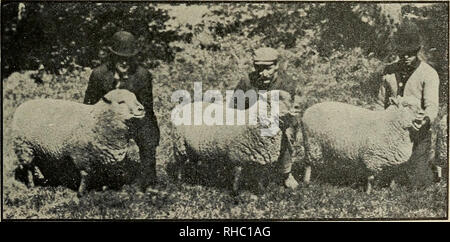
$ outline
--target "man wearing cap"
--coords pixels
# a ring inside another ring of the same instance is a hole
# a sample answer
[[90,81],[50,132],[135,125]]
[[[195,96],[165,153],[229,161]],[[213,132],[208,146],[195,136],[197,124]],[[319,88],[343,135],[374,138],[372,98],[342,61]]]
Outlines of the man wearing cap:
[[[259,48],[254,53],[253,62],[255,70],[249,74],[238,83],[235,89],[235,96],[237,90],[241,90],[245,93],[249,90],[255,90],[256,94],[260,90],[270,91],[273,90],[280,90],[287,91],[291,96],[293,101],[295,96],[296,84],[292,78],[285,73],[280,67],[278,51],[272,48]],[[292,161],[291,155],[293,150],[292,147],[292,143],[295,139],[295,135],[297,131],[297,122],[295,118],[292,118],[288,120],[280,120],[280,127],[283,132],[281,147],[281,154],[279,159],[281,171],[283,176],[284,185],[289,188],[295,189],[298,185],[298,183],[291,173]],[[237,109],[237,99],[233,98],[233,102],[230,105]],[[246,98],[245,108],[248,108],[254,104],[249,102]]]
[[431,124],[437,116],[438,112],[439,98],[439,78],[437,72],[428,64],[419,58],[418,54],[421,49],[421,40],[417,26],[410,24],[402,24],[394,35],[394,47],[399,60],[385,67],[382,84],[378,94],[378,99],[379,109],[386,108],[390,105],[389,98],[399,96],[412,96],[417,98],[421,102],[424,113],[417,116],[413,124],[417,132],[414,139],[413,153],[408,166],[407,176],[411,185],[418,186],[429,184],[433,179],[432,167],[430,163],[432,160],[430,149],[431,149],[431,133],[430,128]]
[[136,63],[136,56],[139,52],[136,39],[131,33],[124,31],[118,31],[112,37],[111,46],[108,47],[110,53],[107,61],[93,70],[90,76],[89,81],[84,100],[84,104],[94,104],[100,100],[100,98],[113,89],[127,89],[135,94],[139,102],[143,104],[147,115],[142,119],[134,120],[130,128],[130,135],[135,141],[139,148],[139,152],[142,166],[139,184],[144,191],[147,186],[156,182],[156,158],[155,160],[156,147],[159,145],[160,133],[156,117],[153,110],[152,77],[149,71]]

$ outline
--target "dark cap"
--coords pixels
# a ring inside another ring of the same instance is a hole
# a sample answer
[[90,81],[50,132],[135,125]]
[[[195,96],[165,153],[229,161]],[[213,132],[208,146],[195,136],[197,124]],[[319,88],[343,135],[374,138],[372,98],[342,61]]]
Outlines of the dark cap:
[[411,23],[406,23],[408,24],[402,24],[395,33],[394,36],[393,40],[394,48],[397,53],[406,53],[410,52],[417,51],[421,48],[421,37],[419,33],[418,29],[416,25]]
[[111,52],[119,56],[128,57],[135,56],[138,52],[139,54],[139,50],[137,46],[137,42],[135,38],[131,33],[124,31],[120,31],[115,33],[112,37],[112,43],[109,49]]
[[279,55],[278,51],[272,48],[268,48],[264,47],[265,48],[260,48],[256,50],[255,49],[253,61],[254,59],[254,64],[261,65],[267,64],[271,64],[279,59]]

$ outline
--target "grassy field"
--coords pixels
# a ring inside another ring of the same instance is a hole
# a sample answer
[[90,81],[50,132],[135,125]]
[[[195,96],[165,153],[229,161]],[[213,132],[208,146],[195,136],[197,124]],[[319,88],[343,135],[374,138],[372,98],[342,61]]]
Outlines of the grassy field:
[[[75,191],[64,187],[36,187],[30,190],[23,184],[14,180],[11,171],[16,158],[11,146],[11,133],[10,126],[13,113],[16,107],[24,101],[38,97],[62,98],[81,102],[90,71],[83,71],[69,78],[63,78],[59,81],[49,81],[42,85],[37,85],[28,77],[29,73],[15,73],[9,78],[3,81],[3,188],[3,219],[275,219],[298,220],[329,219],[410,219],[443,218],[447,216],[448,205],[447,194],[447,181],[442,181],[420,190],[410,190],[403,186],[392,188],[378,186],[370,196],[362,192],[357,180],[350,178],[346,184],[341,184],[323,174],[316,174],[310,186],[301,186],[298,190],[292,191],[283,188],[280,182],[275,179],[269,184],[265,193],[260,195],[253,194],[251,186],[244,187],[243,191],[236,199],[230,196],[227,179],[217,182],[215,174],[200,171],[201,175],[199,181],[174,182],[167,173],[167,166],[172,160],[171,147],[168,131],[171,87],[155,81],[155,89],[160,94],[155,100],[155,109],[161,128],[161,142],[157,152],[157,169],[159,182],[155,189],[159,191],[142,193],[133,185],[126,185],[119,190],[91,191],[85,196],[78,199]],[[296,179],[301,180],[302,167],[297,157],[293,172]]]

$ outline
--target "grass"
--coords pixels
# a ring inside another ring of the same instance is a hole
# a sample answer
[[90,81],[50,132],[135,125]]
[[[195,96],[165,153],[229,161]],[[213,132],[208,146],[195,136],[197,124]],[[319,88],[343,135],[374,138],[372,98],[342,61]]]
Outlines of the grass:
[[[89,72],[82,72],[76,80],[62,81],[39,86],[30,81],[27,73],[14,75],[3,82],[3,188],[3,219],[278,219],[288,220],[345,219],[427,219],[447,217],[448,204],[447,195],[447,182],[442,181],[420,190],[410,190],[403,186],[394,188],[376,187],[371,195],[364,194],[356,181],[345,184],[338,184],[316,176],[308,186],[302,185],[297,191],[291,191],[282,187],[279,181],[272,180],[268,185],[265,194],[255,195],[250,186],[246,186],[238,197],[231,197],[226,178],[222,183],[214,182],[217,174],[209,173],[202,174],[200,181],[174,182],[167,173],[167,166],[172,160],[171,145],[168,133],[168,122],[170,113],[168,108],[169,98],[156,98],[155,109],[161,128],[161,143],[157,151],[157,168],[159,184],[155,187],[160,193],[147,192],[142,194],[133,184],[123,186],[120,190],[92,191],[82,198],[77,198],[75,191],[61,186],[55,187],[37,187],[29,189],[10,175],[16,158],[12,150],[11,143],[10,123],[14,109],[23,101],[37,97],[64,98],[81,102]],[[297,159],[294,169],[294,176],[301,181],[302,168]],[[168,93],[172,90],[166,89],[155,81],[157,90]]]

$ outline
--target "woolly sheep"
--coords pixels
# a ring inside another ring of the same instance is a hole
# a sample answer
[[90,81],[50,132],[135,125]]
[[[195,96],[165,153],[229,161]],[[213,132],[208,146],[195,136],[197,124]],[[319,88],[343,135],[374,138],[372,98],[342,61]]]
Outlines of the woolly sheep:
[[[267,165],[273,164],[278,160],[280,153],[282,134],[278,125],[273,136],[265,136],[261,135],[261,129],[269,127],[275,120],[264,122],[264,118],[258,116],[258,121],[256,125],[247,123],[243,125],[223,125],[174,125],[172,132],[173,144],[175,160],[175,179],[181,179],[181,171],[185,168],[187,163],[192,162],[198,164],[200,161],[213,163],[221,160],[229,163],[233,169],[232,189],[233,195],[237,195],[243,167],[252,166],[258,168],[256,172],[258,177],[252,177],[258,181],[259,189],[263,189],[262,184],[263,177],[262,172],[267,169]],[[291,97],[287,92],[279,91],[279,108],[280,112],[279,117],[280,123],[292,116],[290,111],[291,105]],[[202,103],[203,110],[212,105],[220,105],[224,112],[224,118],[227,111],[235,112],[235,119],[239,112],[244,112],[245,117],[249,117],[249,110],[232,109],[232,108],[213,103]],[[191,103],[184,107],[193,109],[195,103]],[[268,107],[272,106],[269,100]]]
[[311,174],[311,166],[319,163],[322,157],[325,163],[330,157],[351,163],[343,163],[339,165],[352,165],[366,170],[368,178],[366,192],[371,193],[373,177],[383,170],[396,167],[408,161],[412,153],[414,128],[413,123],[418,113],[422,112],[419,101],[412,97],[391,98],[392,105],[385,110],[379,111],[373,111],[343,103],[335,102],[325,102],[316,104],[305,110],[302,120],[302,130],[305,153],[305,161],[306,165],[304,177],[304,183],[309,183]]
[[123,161],[129,146],[128,129],[129,121],[134,118],[141,118],[145,116],[144,108],[137,100],[134,94],[124,89],[117,89],[109,92],[96,105],[87,105],[64,100],[44,99],[31,100],[20,105],[15,112],[13,121],[14,143],[14,149],[18,159],[18,169],[26,174],[29,188],[34,186],[33,175],[40,168],[34,163],[35,158],[41,157],[47,163],[54,162],[58,164],[44,164],[50,167],[62,167],[67,166],[66,162],[72,162],[81,177],[81,181],[78,187],[78,196],[83,195],[90,179],[97,169],[113,169]]

